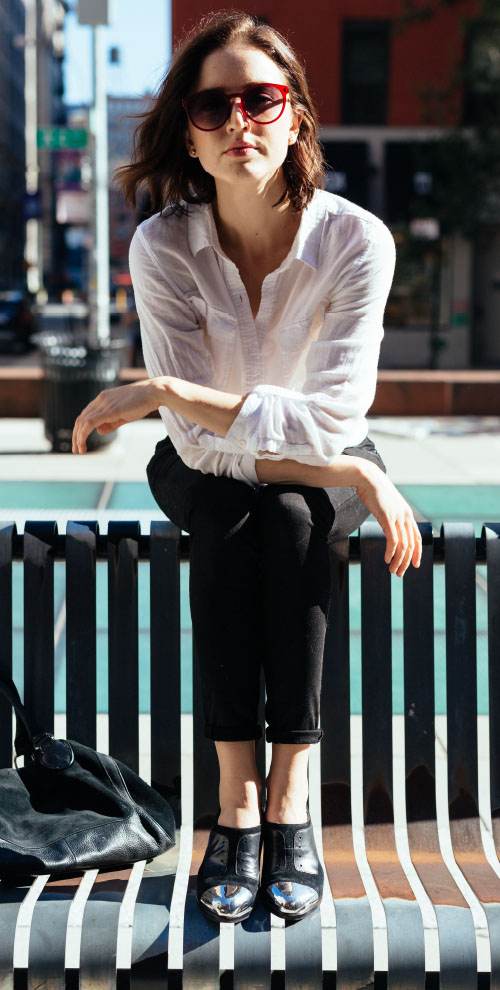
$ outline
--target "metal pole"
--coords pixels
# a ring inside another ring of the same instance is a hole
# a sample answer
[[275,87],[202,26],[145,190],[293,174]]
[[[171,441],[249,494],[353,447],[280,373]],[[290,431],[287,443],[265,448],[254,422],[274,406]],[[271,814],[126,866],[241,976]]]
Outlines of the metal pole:
[[101,345],[106,345],[110,339],[109,287],[109,212],[107,116],[106,69],[106,55],[105,38],[102,26],[93,26],[93,56],[94,102],[91,114],[91,130],[94,141],[95,232],[95,262],[92,282],[94,282],[89,298],[90,308],[90,336]]
[[[39,176],[37,138],[37,17],[37,0],[24,0],[25,10],[25,33],[24,48],[25,70],[25,137],[26,159],[26,192],[31,195],[37,194],[39,186]],[[41,274],[40,225],[38,218],[33,217],[26,220],[26,234],[25,257],[27,273],[27,288],[30,293],[35,294],[39,292],[42,282]]]

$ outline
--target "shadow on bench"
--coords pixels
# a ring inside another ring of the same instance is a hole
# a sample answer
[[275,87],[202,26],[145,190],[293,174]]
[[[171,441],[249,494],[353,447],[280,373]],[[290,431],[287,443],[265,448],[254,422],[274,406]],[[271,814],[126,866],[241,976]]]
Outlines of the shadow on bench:
[[[357,535],[331,549],[332,599],[325,653],[322,710],[324,740],[311,751],[311,810],[329,881],[321,910],[296,924],[285,924],[258,906],[244,925],[219,927],[203,919],[195,901],[195,877],[207,841],[209,817],[217,807],[217,764],[214,746],[202,736],[200,684],[194,675],[192,716],[181,711],[180,559],[188,560],[188,539],[167,521],[151,524],[151,535],[141,535],[137,523],[111,523],[103,536],[95,523],[68,523],[66,535],[59,535],[55,523],[27,523],[23,535],[7,524],[0,525],[0,598],[1,672],[12,674],[12,642],[18,650],[19,601],[13,602],[13,562],[24,560],[24,701],[47,729],[109,752],[143,774],[173,804],[178,830],[176,847],[154,861],[111,873],[92,871],[65,879],[37,878],[32,882],[0,883],[0,990],[41,987],[63,988],[168,986],[190,988],[449,988],[500,987],[500,765],[500,524],[486,524],[479,539],[470,524],[446,524],[437,538],[428,523],[420,524],[424,545],[421,569],[410,568],[403,581],[404,715],[393,715],[391,589],[394,585],[384,560],[385,539],[377,524],[366,523]],[[349,577],[359,564],[361,572],[361,715],[350,715],[355,688],[350,660]],[[434,575],[441,564],[445,569],[446,667],[446,716],[435,714],[435,648],[440,602],[434,603]],[[489,717],[477,713],[476,586],[488,603]],[[54,713],[55,644],[66,624],[66,717]],[[144,704],[146,656],[139,661],[139,602],[150,589],[150,679]],[[96,630],[108,626],[108,713],[101,715],[103,684],[97,665]],[[12,767],[13,718],[0,696],[0,766]],[[478,727],[489,745],[489,770],[479,788]],[[96,581],[96,562],[108,560],[107,603]],[[54,578],[56,562],[65,560],[65,589]],[[259,772],[265,777],[265,746],[258,750]]]

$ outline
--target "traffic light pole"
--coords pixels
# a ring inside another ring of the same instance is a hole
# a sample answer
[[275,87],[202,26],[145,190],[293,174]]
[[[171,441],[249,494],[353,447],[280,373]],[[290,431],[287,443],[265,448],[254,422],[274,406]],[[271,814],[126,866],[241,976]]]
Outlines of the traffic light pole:
[[[25,136],[26,158],[26,193],[30,196],[35,196],[39,189],[39,177],[37,135],[37,11],[36,0],[25,0],[25,27],[24,48],[25,70]],[[37,216],[31,216],[26,221],[26,233],[25,256],[27,283],[28,291],[35,296],[42,287],[41,225]]]
[[89,283],[89,331],[91,340],[101,345],[108,344],[110,337],[109,276],[109,195],[106,74],[106,52],[103,26],[94,26],[92,30],[93,36],[93,68],[94,102],[91,113],[90,128],[93,138],[95,214],[95,240],[90,253],[92,262]]

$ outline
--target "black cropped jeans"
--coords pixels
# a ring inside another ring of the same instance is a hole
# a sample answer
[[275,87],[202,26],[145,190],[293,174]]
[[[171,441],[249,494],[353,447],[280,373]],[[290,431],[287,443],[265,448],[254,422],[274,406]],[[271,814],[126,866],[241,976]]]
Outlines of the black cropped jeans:
[[[206,737],[229,741],[257,739],[263,734],[257,718],[262,665],[266,688],[266,739],[272,743],[317,743],[323,734],[319,726],[322,661],[330,595],[329,544],[355,531],[370,514],[352,487],[320,488],[286,484],[266,484],[257,489],[225,476],[208,475],[185,466],[168,437],[158,444],[147,469],[149,485],[159,506],[172,521],[190,534],[190,599],[193,635],[201,673]],[[360,445],[346,449],[344,453],[368,458],[386,470],[371,440],[367,438]]]

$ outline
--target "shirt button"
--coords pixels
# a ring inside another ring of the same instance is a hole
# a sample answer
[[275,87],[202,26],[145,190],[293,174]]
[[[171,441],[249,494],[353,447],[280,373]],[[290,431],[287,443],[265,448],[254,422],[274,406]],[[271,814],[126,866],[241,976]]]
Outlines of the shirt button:
[[246,443],[244,439],[240,439],[237,444],[241,447],[239,448],[244,448],[246,447]]

